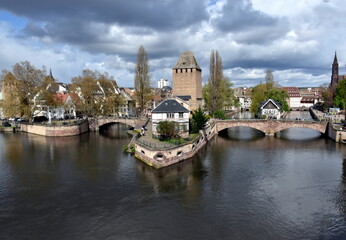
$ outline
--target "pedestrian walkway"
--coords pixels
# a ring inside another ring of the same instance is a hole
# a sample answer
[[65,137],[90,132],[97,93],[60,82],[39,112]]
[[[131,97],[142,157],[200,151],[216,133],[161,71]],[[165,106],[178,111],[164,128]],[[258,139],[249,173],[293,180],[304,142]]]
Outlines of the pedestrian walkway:
[[169,148],[177,146],[176,145],[172,143],[163,142],[158,140],[158,139],[153,138],[152,131],[152,124],[151,120],[147,123],[146,128],[148,129],[144,132],[144,136],[139,137],[137,140],[139,143],[144,145],[147,147],[154,149],[162,149]]

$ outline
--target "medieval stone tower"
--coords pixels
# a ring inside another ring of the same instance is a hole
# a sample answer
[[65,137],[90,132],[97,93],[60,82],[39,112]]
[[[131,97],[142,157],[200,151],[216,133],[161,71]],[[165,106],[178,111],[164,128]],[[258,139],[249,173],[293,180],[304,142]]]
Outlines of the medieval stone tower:
[[188,100],[191,105],[190,111],[197,109],[198,107],[202,105],[202,74],[201,76],[202,71],[197,62],[192,52],[183,52],[180,57],[174,68],[172,68],[173,90],[173,95],[180,97],[184,100]]

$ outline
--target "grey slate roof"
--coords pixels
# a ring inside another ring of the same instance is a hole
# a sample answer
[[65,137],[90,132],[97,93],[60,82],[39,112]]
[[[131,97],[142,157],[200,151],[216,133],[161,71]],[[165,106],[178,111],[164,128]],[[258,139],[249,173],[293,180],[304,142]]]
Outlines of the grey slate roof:
[[153,110],[152,109],[152,113],[177,113],[181,112],[185,113],[189,113],[189,110],[182,106],[180,103],[173,99],[167,99],[162,102]]
[[187,101],[191,99],[191,96],[189,95],[181,95],[177,96],[177,97],[185,101]]
[[200,68],[193,54],[194,53],[187,51],[189,52],[183,52],[180,57],[174,68],[174,69],[179,68],[177,69],[186,68],[195,68],[200,69]]
[[265,100],[267,101],[260,102],[260,104],[259,109],[263,108],[270,102],[271,102],[279,109],[281,109],[281,104],[277,101],[270,99]]

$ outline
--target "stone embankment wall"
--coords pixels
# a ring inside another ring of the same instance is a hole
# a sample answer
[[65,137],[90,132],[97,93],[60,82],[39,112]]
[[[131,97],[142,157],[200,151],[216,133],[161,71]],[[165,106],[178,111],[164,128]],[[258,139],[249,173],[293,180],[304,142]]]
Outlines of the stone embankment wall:
[[0,132],[15,132],[15,128],[13,127],[1,127],[0,130]]
[[165,167],[193,157],[211,138],[213,138],[216,133],[215,124],[208,127],[202,131],[200,131],[200,136],[192,141],[185,144],[179,145],[175,147],[163,149],[152,149],[138,142],[135,142],[135,156],[150,166],[158,169],[159,168]]
[[342,143],[346,143],[346,132],[342,127],[344,126],[337,124],[329,123],[328,128],[328,137],[332,139],[336,142]]
[[318,121],[322,120],[320,118],[320,116],[323,116],[317,112],[320,112],[311,108],[309,108],[309,111],[313,119]]
[[[327,137],[339,143],[346,143],[346,132],[344,128],[343,130],[343,125],[339,124],[335,124],[330,121],[329,120],[326,133]],[[315,120],[322,120],[322,119],[326,120],[323,112],[310,108],[310,112],[312,116]]]
[[89,123],[86,121],[76,125],[66,126],[47,126],[41,125],[21,124],[20,127],[20,131],[31,133],[44,136],[57,137],[72,136],[81,134],[89,131]]

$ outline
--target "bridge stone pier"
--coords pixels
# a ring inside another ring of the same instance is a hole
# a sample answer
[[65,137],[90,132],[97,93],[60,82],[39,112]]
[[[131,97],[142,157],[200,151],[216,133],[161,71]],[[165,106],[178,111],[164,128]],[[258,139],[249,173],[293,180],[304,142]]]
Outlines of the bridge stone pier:
[[134,127],[134,129],[140,129],[147,121],[147,119],[145,118],[121,118],[109,117],[105,117],[103,118],[92,118],[88,119],[89,123],[89,130],[92,131],[99,131],[99,128],[104,125],[112,123],[121,123],[126,124],[132,127]]
[[280,131],[290,128],[309,128],[320,132],[326,135],[328,122],[324,121],[301,121],[279,120],[259,120],[255,119],[249,120],[244,120],[238,119],[236,120],[215,120],[216,128],[216,133],[228,128],[235,127],[248,127],[256,129],[262,132],[266,135],[270,136],[274,136],[274,134]]

